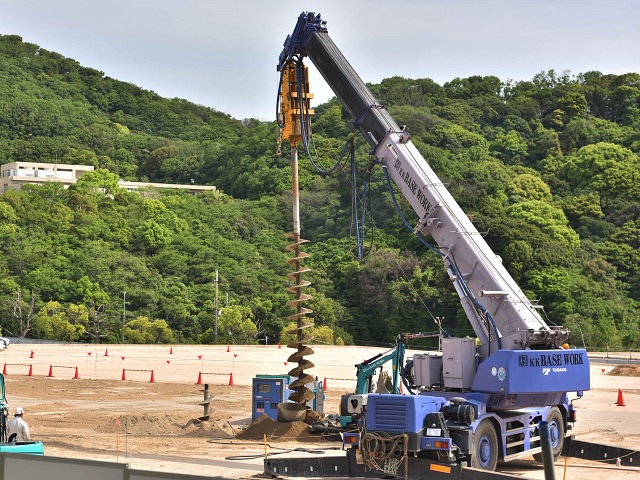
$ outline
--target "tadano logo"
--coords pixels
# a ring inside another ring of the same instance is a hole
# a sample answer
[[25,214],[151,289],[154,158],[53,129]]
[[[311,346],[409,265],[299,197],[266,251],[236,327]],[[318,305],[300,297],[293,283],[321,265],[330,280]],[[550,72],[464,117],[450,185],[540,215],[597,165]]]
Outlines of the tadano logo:
[[550,368],[543,368],[543,375],[549,375],[550,372]]

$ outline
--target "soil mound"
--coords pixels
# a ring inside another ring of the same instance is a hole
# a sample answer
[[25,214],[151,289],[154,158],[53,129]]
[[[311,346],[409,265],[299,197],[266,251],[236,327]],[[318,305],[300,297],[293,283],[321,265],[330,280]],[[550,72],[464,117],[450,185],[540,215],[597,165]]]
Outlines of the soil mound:
[[320,438],[311,434],[308,424],[299,421],[289,422],[277,422],[268,417],[265,413],[235,437],[243,440],[263,440],[265,435],[270,440],[282,440],[286,441],[293,440],[317,440]]
[[176,418],[168,414],[163,415],[133,415],[121,416],[110,421],[102,424],[94,429],[100,433],[114,433],[117,427],[119,433],[136,434],[149,434],[151,435],[176,433],[178,427]]
[[228,422],[218,421],[208,421],[197,419],[191,419],[183,426],[181,426],[181,431],[183,436],[191,437],[214,438],[219,438],[224,439],[233,438],[233,430],[231,426]]
[[606,374],[608,375],[617,376],[636,377],[640,377],[640,365],[618,365]]
[[109,422],[100,425],[94,429],[100,433],[115,433],[117,427],[120,434],[147,435],[178,435],[192,437],[219,438],[233,438],[233,432],[231,427],[228,422],[218,421],[206,421],[198,419],[190,419],[186,422],[179,417],[166,414],[160,415],[122,416]]

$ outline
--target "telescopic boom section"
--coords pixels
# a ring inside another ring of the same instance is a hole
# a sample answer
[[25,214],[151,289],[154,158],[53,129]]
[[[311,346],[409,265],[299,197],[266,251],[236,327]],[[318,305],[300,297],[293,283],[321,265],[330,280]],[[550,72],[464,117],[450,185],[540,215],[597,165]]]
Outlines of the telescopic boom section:
[[443,258],[445,267],[460,298],[463,307],[480,341],[479,354],[483,359],[498,349],[547,349],[560,347],[568,338],[568,330],[547,325],[504,267],[500,259],[492,250],[410,140],[410,135],[396,124],[386,109],[373,95],[329,37],[325,21],[313,13],[303,12],[299,17],[293,34],[287,37],[278,67],[281,71],[294,58],[309,57],[339,99],[354,118],[354,126],[360,130],[389,176],[409,202],[417,215],[415,231],[433,238]]

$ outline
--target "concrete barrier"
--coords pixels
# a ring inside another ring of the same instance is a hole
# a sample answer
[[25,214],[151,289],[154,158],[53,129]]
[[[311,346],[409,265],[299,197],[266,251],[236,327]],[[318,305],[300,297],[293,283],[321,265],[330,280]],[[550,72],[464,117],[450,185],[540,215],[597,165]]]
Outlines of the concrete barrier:
[[85,460],[58,457],[38,456],[23,454],[0,453],[0,479],[22,478],[27,479],[44,478],[48,480],[89,479],[97,480],[211,480],[211,477],[178,474],[163,472],[147,471],[130,469],[126,464],[120,463]]

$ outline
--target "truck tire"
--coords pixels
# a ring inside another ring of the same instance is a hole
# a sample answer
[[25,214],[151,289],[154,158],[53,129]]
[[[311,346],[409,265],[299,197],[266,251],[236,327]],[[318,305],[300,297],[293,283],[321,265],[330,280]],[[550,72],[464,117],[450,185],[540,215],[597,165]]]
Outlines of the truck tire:
[[[553,461],[555,462],[559,457],[563,449],[565,433],[564,422],[563,416],[557,407],[553,407],[548,411],[547,421],[549,425],[553,455]],[[542,453],[537,453],[532,456],[538,463],[543,463]]]
[[473,468],[491,471],[495,470],[498,459],[498,438],[493,423],[488,419],[481,421],[473,435],[472,448],[471,467]]

